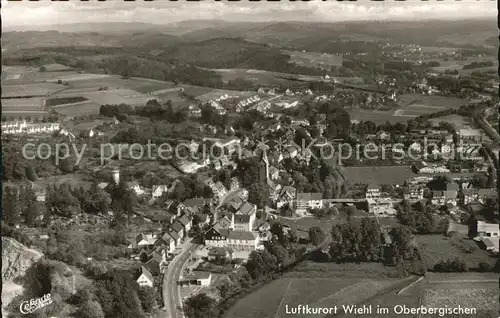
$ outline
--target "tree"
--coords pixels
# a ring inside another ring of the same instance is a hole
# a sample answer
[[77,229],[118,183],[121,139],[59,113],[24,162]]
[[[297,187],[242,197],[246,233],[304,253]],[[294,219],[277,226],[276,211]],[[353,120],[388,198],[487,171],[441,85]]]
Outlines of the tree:
[[317,246],[323,242],[326,236],[322,229],[319,227],[311,227],[309,230],[309,239],[312,244],[316,246]]
[[183,306],[185,315],[189,318],[205,318],[211,316],[211,312],[215,305],[215,300],[204,293],[199,293],[194,296],[190,297],[185,301]]
[[380,258],[381,234],[379,225],[377,223],[374,219],[367,218],[363,218],[361,222],[360,228],[361,234],[362,239],[360,244],[361,246],[361,259],[364,261],[378,261]]
[[9,225],[18,225],[21,220],[21,214],[19,200],[19,191],[17,187],[6,186],[4,187],[2,204],[2,218],[5,223]]
[[249,190],[248,202],[253,203],[251,204],[256,204],[258,208],[264,208],[269,198],[269,191],[267,185],[263,184],[257,184],[252,184]]
[[96,301],[92,300],[86,300],[80,308],[78,317],[81,318],[104,318],[104,314],[100,304]]
[[138,294],[140,302],[141,302],[142,308],[146,313],[151,313],[156,305],[156,293],[153,287],[144,286],[139,288]]

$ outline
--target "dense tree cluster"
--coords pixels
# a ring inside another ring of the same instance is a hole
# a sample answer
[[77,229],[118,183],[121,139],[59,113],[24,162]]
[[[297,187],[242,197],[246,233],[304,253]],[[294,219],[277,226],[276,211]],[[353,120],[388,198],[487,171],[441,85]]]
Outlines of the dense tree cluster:
[[412,206],[410,204],[407,200],[405,200],[397,206],[397,217],[400,223],[411,228],[414,233],[421,234],[427,234],[436,233],[437,229],[437,225],[433,216],[433,214],[429,207],[428,208],[424,202],[418,202]]
[[380,229],[376,221],[368,218],[363,218],[360,224],[352,222],[346,223],[335,224],[332,228],[331,236],[332,240],[329,251],[332,258],[337,262],[366,261],[379,261],[382,259],[381,250],[381,234]]

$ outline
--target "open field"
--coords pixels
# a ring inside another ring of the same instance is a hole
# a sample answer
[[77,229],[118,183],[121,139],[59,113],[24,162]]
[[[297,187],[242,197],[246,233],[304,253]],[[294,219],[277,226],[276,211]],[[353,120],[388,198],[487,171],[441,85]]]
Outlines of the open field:
[[[379,264],[343,264],[306,262],[298,266],[296,270],[285,274],[282,278],[276,280],[241,299],[226,313],[225,317],[237,318],[284,317],[291,316],[286,313],[286,305],[290,308],[308,304],[311,308],[320,307],[327,307],[356,304],[366,301],[379,294],[383,294],[396,288],[400,288],[415,280],[414,277],[403,279],[387,277],[386,272],[392,271]],[[309,315],[297,315],[293,317],[313,317]]]
[[299,65],[309,67],[314,67],[325,68],[330,69],[331,66],[338,66],[342,65],[343,57],[337,55],[312,52],[290,51],[284,51],[282,52],[291,56],[290,62]]
[[91,101],[84,101],[82,102],[54,106],[51,108],[55,110],[60,114],[68,116],[75,116],[86,115],[97,114],[99,113],[99,109],[101,105]]
[[442,260],[446,260],[458,257],[464,260],[469,268],[477,268],[479,262],[485,262],[494,265],[495,259],[489,256],[487,252],[479,247],[476,242],[456,232],[452,237],[446,237],[442,235],[419,235],[415,237],[421,251],[424,263],[427,268],[432,268],[437,263]]
[[454,114],[452,115],[451,115],[435,118],[430,119],[429,122],[434,125],[438,125],[440,121],[441,122],[445,122],[450,123],[455,125],[456,129],[462,129],[471,128],[471,122],[470,118],[468,118],[458,115]]
[[246,69],[214,69],[214,71],[220,75],[224,81],[227,81],[239,79],[243,79],[263,86],[269,85],[273,85],[286,84],[293,83],[293,81],[286,78],[292,78],[303,81],[323,81],[322,77],[318,76],[314,76],[291,74],[267,71],[262,70]]
[[65,65],[54,63],[52,64],[46,64],[42,66],[45,68],[46,72],[54,72],[67,71],[73,69]]
[[142,93],[148,93],[174,87],[174,84],[169,82],[163,82],[149,79],[133,78],[125,79],[117,75],[95,74],[76,74],[63,78],[52,78],[56,81],[60,79],[63,81],[68,81],[69,88],[76,89],[89,89],[96,90],[100,88],[117,89],[127,89]]
[[43,96],[52,93],[54,93],[60,90],[64,89],[64,86],[56,84],[50,83],[34,83],[36,84],[13,85],[2,85],[2,98],[12,97],[35,96]]
[[364,121],[370,121],[376,124],[383,124],[389,122],[393,124],[399,122],[403,122],[412,118],[408,117],[400,116],[395,116],[393,111],[380,111],[368,109],[355,108],[353,109],[349,109],[348,112],[350,114],[351,120]]
[[[406,289],[396,292],[391,292],[384,295],[379,295],[362,304],[366,305],[386,307],[390,309],[389,314],[380,314],[372,313],[369,317],[378,318],[394,318],[402,316],[394,313],[394,306],[401,305],[416,308],[420,305],[431,307],[437,307],[442,308],[446,306],[455,307],[459,305],[474,308],[478,311],[475,317],[497,317],[498,309],[498,275],[491,273],[427,273],[424,279]],[[421,317],[432,317],[429,315],[404,315],[408,317],[416,318]],[[347,317],[366,317],[366,315],[351,315]],[[454,317],[472,317],[471,315],[465,316],[451,315]]]
[[380,185],[397,184],[402,184],[408,179],[416,176],[409,166],[372,166],[370,167],[345,167],[345,177],[353,184],[376,184]]
[[2,107],[2,111],[13,111],[20,110],[18,111],[37,110],[42,110],[44,103],[44,98],[39,97],[35,98],[30,98],[8,99],[1,99]]
[[136,105],[145,105],[147,101],[153,97],[127,89],[108,89],[110,90],[95,91],[83,92],[77,96],[63,92],[54,95],[54,97],[61,98],[66,98],[83,97],[95,103],[100,105],[109,104],[119,104],[123,103],[135,106]]
[[442,110],[450,108],[457,108],[467,103],[467,101],[462,99],[451,97],[437,96],[433,95],[411,94],[406,94],[398,97],[398,101],[401,106],[399,109],[394,112],[395,116],[415,117],[436,112]]
[[498,65],[497,59],[491,56],[486,56],[484,57],[470,57],[464,60],[450,60],[446,61],[442,60],[438,60],[440,66],[431,68],[434,72],[444,72],[447,70],[458,70],[461,75],[464,72],[469,73],[474,70],[478,70],[479,69],[463,70],[463,66],[470,63],[474,62],[493,61],[495,66],[482,68],[485,70],[488,69],[495,69]]

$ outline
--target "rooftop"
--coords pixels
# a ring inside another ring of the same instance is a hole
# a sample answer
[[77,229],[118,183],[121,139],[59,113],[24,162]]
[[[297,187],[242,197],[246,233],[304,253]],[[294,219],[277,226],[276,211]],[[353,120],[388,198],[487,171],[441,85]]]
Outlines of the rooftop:
[[228,237],[229,239],[244,240],[255,240],[257,235],[252,232],[244,231],[230,231]]
[[478,221],[477,226],[477,231],[480,232],[499,232],[500,230],[500,225],[497,223],[487,223],[483,221]]
[[297,200],[309,201],[312,200],[322,200],[323,198],[323,197],[322,193],[297,193]]

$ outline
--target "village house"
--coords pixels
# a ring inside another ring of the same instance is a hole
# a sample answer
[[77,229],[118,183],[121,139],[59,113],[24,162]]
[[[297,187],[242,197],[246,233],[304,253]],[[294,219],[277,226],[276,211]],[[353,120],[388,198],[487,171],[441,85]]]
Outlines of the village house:
[[190,230],[192,226],[192,221],[190,217],[186,214],[184,214],[178,219],[178,223],[180,223],[183,227],[184,233],[186,233],[187,234]]
[[129,240],[129,243],[128,248],[131,249],[147,247],[154,245],[156,239],[155,235],[151,234],[146,234],[140,233],[142,234],[138,234],[135,238],[135,240]]
[[219,182],[215,183],[212,189],[214,195],[218,196],[219,199],[223,198],[226,195],[227,191],[222,182],[218,181]]
[[219,229],[217,230],[213,227],[204,233],[204,242],[206,246],[222,247],[226,247],[227,245],[227,241],[229,234],[230,230],[226,229]]
[[149,260],[142,265],[147,268],[150,273],[155,277],[155,276],[159,276],[161,273],[161,266],[163,262],[163,258],[162,257],[158,252],[154,251],[149,255]]
[[176,222],[170,226],[170,229],[174,231],[179,237],[184,238],[185,234],[186,236],[187,234],[184,230],[184,226],[178,221]]
[[481,130],[477,129],[460,129],[458,133],[461,142],[465,144],[470,143],[481,143],[483,138],[482,139],[482,135]]
[[180,277],[180,278],[177,283],[178,285],[183,286],[197,285],[198,286],[210,286],[211,282],[212,275],[211,272],[201,271],[193,271],[195,272],[190,272]]
[[182,236],[178,235],[180,234],[178,233],[171,228],[169,228],[164,235],[165,236],[170,239],[173,240],[174,244],[175,247],[179,246],[181,242]]
[[321,193],[297,193],[296,198],[296,210],[299,211],[306,211],[309,209],[319,209],[323,208],[323,197]]
[[127,183],[128,188],[133,191],[138,195],[142,195],[146,192],[145,191],[140,185],[137,181],[132,181]]
[[499,237],[500,235],[500,225],[497,223],[489,223],[482,221],[477,221],[477,234],[475,238],[474,239],[479,241],[486,237]]
[[256,206],[249,203],[245,202],[239,209],[234,216],[234,231],[252,231],[256,216]]
[[197,223],[196,224],[201,228],[202,228],[207,225],[210,224],[210,217],[208,214],[198,213],[194,215],[194,219],[195,219]]
[[448,204],[450,204],[454,206],[457,205],[458,191],[459,189],[457,184],[453,183],[449,183],[446,187],[446,190],[442,191],[433,191],[431,200],[432,204],[440,206],[444,206]]
[[240,182],[238,177],[232,177],[230,180],[229,184],[230,190],[231,191],[238,189],[240,186]]
[[293,200],[295,200],[296,194],[296,190],[294,187],[290,186],[284,186],[277,197],[276,204],[276,206],[278,209],[288,204],[290,207],[293,206]]
[[462,197],[462,204],[466,205],[477,200],[478,198],[478,194],[479,190],[475,188],[466,188],[462,190],[463,199]]
[[484,204],[488,198],[489,199],[496,198],[498,195],[498,190],[495,188],[482,188],[478,190],[478,202],[481,202],[479,203]]
[[424,187],[420,185],[409,184],[405,187],[403,196],[405,200],[422,200],[423,198],[424,191]]
[[152,274],[145,266],[141,266],[141,269],[140,274],[136,281],[138,284],[138,285],[142,287],[142,286],[153,287],[154,285],[154,277]]
[[484,237],[482,240],[483,245],[484,243],[485,250],[493,254],[498,254],[499,252],[499,241],[500,237],[496,236],[492,236],[494,237]]
[[366,199],[375,200],[379,199],[381,194],[380,191],[380,186],[373,184],[371,184],[367,186],[366,191]]
[[234,214],[232,213],[229,214],[231,215],[225,215],[218,220],[214,225],[213,228],[217,230],[232,229],[234,229]]
[[178,208],[180,212],[185,212],[185,209],[191,207],[196,207],[201,208],[208,204],[210,200],[208,199],[197,197],[195,198],[193,198],[187,199],[181,203],[180,202]]
[[154,185],[152,189],[152,200],[155,200],[161,197],[162,195],[168,191],[168,186],[166,185]]
[[188,113],[190,117],[198,118],[201,117],[201,109],[196,105],[193,104],[188,107]]
[[259,244],[259,238],[258,234],[248,231],[230,231],[228,237],[227,243],[227,247],[231,248],[234,250],[246,250],[251,251],[256,250]]
[[214,247],[209,250],[208,255],[208,260],[211,261],[220,261],[222,260],[227,261],[231,261],[233,258],[234,252],[230,248],[218,247]]
[[165,234],[159,238],[155,243],[155,246],[162,248],[164,248],[168,254],[170,254],[174,252],[176,247],[174,239],[169,236],[168,234]]

